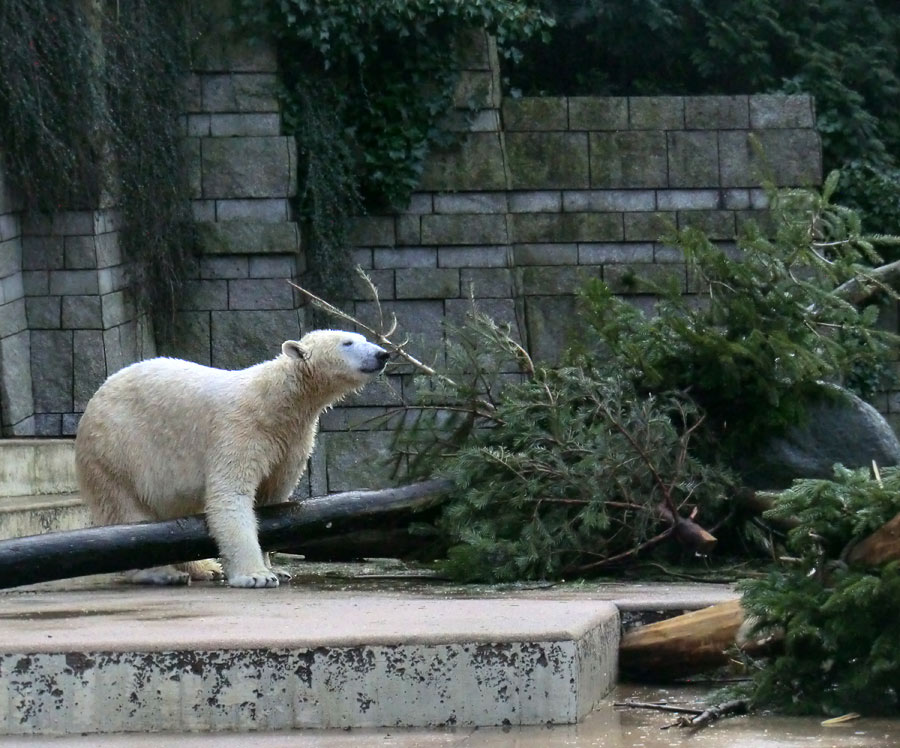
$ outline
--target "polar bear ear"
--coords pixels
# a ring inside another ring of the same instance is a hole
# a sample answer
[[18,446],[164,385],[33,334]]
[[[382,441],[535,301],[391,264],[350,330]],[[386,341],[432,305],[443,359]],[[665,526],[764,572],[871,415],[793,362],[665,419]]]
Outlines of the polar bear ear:
[[290,358],[298,360],[306,360],[309,356],[309,351],[300,341],[288,340],[282,344],[282,353]]

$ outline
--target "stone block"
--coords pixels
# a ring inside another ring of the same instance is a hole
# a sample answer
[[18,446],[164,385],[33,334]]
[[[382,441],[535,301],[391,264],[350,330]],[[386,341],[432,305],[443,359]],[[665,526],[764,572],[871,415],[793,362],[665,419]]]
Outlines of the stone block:
[[8,303],[24,297],[25,295],[22,273],[18,272],[0,279],[0,304]]
[[390,458],[393,433],[385,431],[356,431],[341,433],[325,433],[321,435],[318,448],[325,453],[328,492],[353,490],[382,488],[391,485],[392,464]]
[[84,236],[73,236],[66,236],[64,240],[64,255],[65,267],[68,269],[92,269],[97,267],[95,244],[96,239],[94,235]]
[[531,244],[617,241],[623,238],[622,213],[578,213],[542,214],[510,214],[509,219],[511,238],[514,243]]
[[241,279],[228,281],[228,308],[239,310],[259,310],[294,309],[293,289],[284,279]]
[[567,100],[562,97],[529,97],[516,99],[507,97],[502,102],[502,116],[504,132],[527,131],[558,131],[567,129]]
[[399,246],[413,246],[421,243],[421,220],[419,215],[400,215],[395,218],[395,228],[396,244]]
[[14,437],[36,436],[35,423],[35,416],[31,415],[23,419],[19,422],[8,427],[4,425],[4,435]]
[[690,227],[703,231],[711,240],[724,240],[735,239],[735,212],[725,210],[702,210],[700,211],[679,211],[677,217],[679,230]]
[[193,220],[197,223],[206,222],[214,222],[216,219],[216,200],[201,200],[195,199],[191,201],[191,211]]
[[523,212],[533,213],[538,212],[560,212],[562,208],[561,193],[557,191],[529,191],[525,192],[508,192],[508,208],[510,212],[518,213]]
[[363,407],[397,406],[403,404],[402,391],[402,375],[385,374],[379,377],[359,391],[348,396],[341,404],[352,408]]
[[735,211],[737,232],[739,235],[749,230],[757,231],[761,232],[764,236],[772,237],[776,234],[775,222],[769,210],[749,210],[745,211]]
[[528,351],[535,360],[542,363],[551,364],[559,362],[567,346],[573,342],[577,331],[576,297],[572,295],[550,295],[552,296],[530,297],[525,300],[527,316]]
[[256,222],[278,223],[290,220],[290,204],[286,198],[262,198],[255,199],[215,200],[216,219],[221,222],[240,220],[248,220]]
[[675,229],[677,215],[673,212],[648,212],[646,213],[625,213],[624,218],[624,233],[626,241],[658,241],[661,237],[670,233]]
[[[62,296],[62,327],[70,329],[103,329],[103,323],[101,309],[101,296]],[[102,298],[109,298],[110,294]]]
[[433,211],[433,195],[429,193],[414,193],[410,195],[408,206],[401,212],[405,214],[416,214],[416,215],[429,213]]
[[476,298],[509,298],[513,296],[513,279],[511,270],[503,268],[465,268],[460,271],[461,294],[467,298],[470,294]]
[[28,211],[23,214],[21,221],[21,229],[23,234],[29,236],[48,236],[52,234],[53,222],[53,218],[52,214],[35,211]]
[[720,208],[723,200],[722,193],[718,190],[693,190],[680,189],[676,190],[659,190],[656,194],[657,208],[664,211],[679,210],[710,210]]
[[60,434],[63,436],[76,436],[78,425],[81,419],[82,413],[78,412],[76,413],[67,413],[61,415],[61,429]]
[[515,270],[518,277],[518,287],[525,296],[576,295],[590,278],[600,278],[600,269],[592,266],[528,266]]
[[563,196],[563,210],[567,212],[580,212],[585,211],[594,212],[617,211],[650,211],[656,208],[656,198],[653,190],[584,190],[582,191],[564,191]]
[[73,408],[73,340],[71,331],[31,330],[31,371],[35,413],[54,413],[71,412]]
[[490,70],[461,70],[452,97],[453,106],[463,109],[483,109],[495,106],[495,101],[499,96],[499,92],[495,92],[494,85],[494,76]]
[[758,94],[750,97],[749,103],[750,119],[750,127],[756,129],[781,128],[815,128],[814,99],[808,95]]
[[52,214],[52,223],[51,232],[55,235],[91,235],[95,233],[94,224],[95,217],[93,211],[59,211]]
[[472,245],[503,244],[507,243],[506,216],[495,214],[463,214],[441,215],[434,214],[422,216],[422,242],[426,245]]
[[657,96],[653,97],[629,97],[628,101],[629,109],[629,124],[632,129],[663,130],[678,129],[684,129],[684,101],[683,97],[667,96]]
[[719,132],[719,143],[722,187],[751,187],[761,185],[764,176],[772,179],[777,186],[803,186],[820,184],[822,176],[821,141],[815,130],[776,129],[759,131],[753,134],[759,145],[759,150],[752,146],[750,136],[746,131]]
[[189,137],[193,138],[210,136],[211,130],[210,114],[187,114],[184,124],[184,134]]
[[749,96],[692,96],[685,98],[685,127],[690,130],[747,129],[750,123],[749,110]]
[[355,248],[350,250],[351,261],[354,266],[358,266],[364,269],[370,269],[374,267],[373,262],[373,254],[376,250],[369,248]]
[[508,132],[505,136],[510,187],[514,189],[542,189],[559,188],[580,189],[589,187],[588,137],[586,133],[568,132]]
[[0,242],[0,278],[21,273],[22,269],[22,247],[21,238],[16,238]]
[[23,297],[4,304],[0,305],[0,339],[17,333],[28,328],[25,301]]
[[125,289],[128,285],[129,275],[127,265],[120,265],[115,267],[103,268],[97,271],[99,293],[102,295]]
[[399,426],[402,421],[402,416],[393,409],[376,406],[358,406],[348,407],[343,405],[334,408],[323,413],[319,423],[321,432],[376,431],[390,430]]
[[[524,339],[519,328],[518,318],[516,314],[515,301],[511,299],[495,298],[481,298],[476,300],[474,308],[479,313],[487,316],[500,326],[508,326],[511,337],[520,344]],[[472,313],[473,308],[472,299],[452,299],[447,301],[446,310],[446,318],[448,323],[457,327],[461,327]]]
[[210,351],[210,312],[190,312],[184,311],[176,313],[174,322],[171,340],[167,342],[161,353],[171,356],[195,362],[207,366],[211,364]]
[[684,252],[680,248],[664,244],[658,243],[653,245],[654,249],[653,256],[653,261],[658,263],[685,262],[685,257]]
[[102,332],[98,331],[77,330],[73,333],[74,337],[74,411],[83,412],[89,400],[106,379],[106,366]]
[[462,193],[438,194],[434,195],[434,212],[442,214],[452,214],[463,213],[467,214],[482,213],[505,213],[507,209],[506,193],[474,192],[476,193]]
[[249,278],[266,278],[289,279],[296,275],[296,255],[284,255],[286,256],[260,257],[249,257]]
[[62,435],[61,414],[57,413],[36,413],[34,417],[34,436],[50,437]]
[[510,264],[510,255],[509,248],[505,246],[488,246],[486,247],[443,247],[438,249],[438,266],[445,268],[482,267],[504,267]]
[[119,236],[118,232],[108,232],[95,237],[95,247],[97,263],[97,268],[102,268],[109,267],[121,264],[123,260],[119,240]]
[[578,249],[576,244],[521,244],[513,247],[514,262],[516,266],[533,265],[573,265],[577,264]]
[[498,133],[480,132],[465,134],[460,143],[445,149],[433,149],[425,162],[420,189],[424,191],[483,190],[503,190],[507,187],[503,151]]
[[437,248],[409,247],[401,248],[377,248],[373,250],[373,264],[375,268],[380,269],[409,268],[418,267],[437,267]]
[[721,191],[721,207],[730,210],[742,210],[749,209],[751,205],[750,189],[728,189]]
[[37,297],[26,297],[25,303],[27,326],[32,329],[59,329],[61,325],[61,297],[41,296]]
[[21,225],[18,215],[13,213],[0,214],[0,242],[5,242],[18,237],[21,235]]
[[623,130],[628,128],[628,99],[621,97],[568,97],[569,119],[568,126],[570,130],[586,130],[591,131],[614,130]]
[[673,287],[683,293],[686,287],[686,271],[684,265],[675,263],[661,264],[647,263],[606,265],[604,268],[603,280],[615,294],[651,294]]
[[60,236],[44,236],[24,235],[22,239],[22,270],[49,270],[60,269],[64,267],[64,239]]
[[455,268],[410,268],[395,270],[396,295],[398,299],[441,299],[459,297],[460,291],[459,270]]
[[[379,299],[384,300],[396,298],[394,270],[390,269],[368,270],[366,275],[377,290]],[[368,300],[372,299],[372,292],[369,286],[361,276],[354,274],[351,280],[353,291],[353,299]]]
[[300,246],[300,235],[298,226],[295,222],[275,223],[262,223],[238,221],[219,223],[200,223],[196,225],[196,237],[198,249],[203,254],[285,254],[298,252]]
[[667,133],[668,145],[669,186],[698,188],[707,187],[717,187],[719,183],[719,168],[717,144],[717,136],[716,132],[675,131]]
[[667,186],[667,154],[666,135],[663,131],[632,132],[590,133],[590,161],[591,187],[620,189],[625,188],[654,188]]
[[184,285],[183,292],[179,300],[179,310],[221,310],[228,309],[228,282],[224,280],[202,280],[198,281],[187,281]]
[[50,295],[90,295],[99,293],[99,287],[97,274],[96,270],[56,270],[50,272]]
[[394,220],[393,216],[364,216],[351,219],[348,228],[348,241],[352,246],[361,247],[387,246],[391,247],[395,245]]
[[209,256],[200,258],[199,263],[200,279],[226,279],[245,278],[249,277],[249,261],[247,256]]
[[102,325],[103,329],[109,329],[123,324],[130,321],[134,318],[134,311],[133,304],[125,291],[117,291],[112,293],[106,294],[100,297],[102,305]]
[[586,265],[593,264],[652,262],[654,258],[654,250],[653,243],[602,243],[578,244],[578,264]]
[[5,430],[23,421],[34,413],[30,350],[31,340],[31,332],[24,330],[15,334],[0,338],[0,415]]
[[254,136],[276,136],[281,134],[281,117],[276,111],[271,113],[215,114],[207,115],[209,124],[209,134],[215,137]]
[[290,197],[296,193],[296,147],[293,137],[266,137],[204,138],[201,143],[202,196],[208,198],[259,198]]
[[296,310],[271,310],[267,311],[215,311],[211,313],[211,365],[219,368],[234,369],[245,368],[278,355],[284,340],[301,338],[300,313]]
[[[442,300],[398,300],[385,302],[382,306],[385,314],[388,318],[392,314],[396,315],[398,324],[397,335],[399,339],[408,336],[410,341],[407,350],[415,357],[427,364],[442,366],[444,361],[443,329],[444,305]],[[378,328],[378,318],[374,303],[367,301],[359,301],[355,303],[355,315],[363,322]]]
[[25,271],[22,273],[23,287],[26,296],[37,296],[49,294],[49,271],[43,270],[36,270],[34,271]]
[[204,112],[229,113],[264,112],[277,113],[279,109],[277,94],[277,75],[266,73],[255,74],[247,73],[235,73],[219,75],[205,75],[201,77],[202,97],[202,108]]

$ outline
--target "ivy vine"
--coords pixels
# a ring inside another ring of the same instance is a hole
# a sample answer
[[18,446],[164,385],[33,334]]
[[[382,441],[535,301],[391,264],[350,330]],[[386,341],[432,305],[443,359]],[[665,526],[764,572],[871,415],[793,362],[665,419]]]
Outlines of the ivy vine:
[[524,0],[388,0],[371,4],[346,0],[237,0],[239,25],[251,33],[277,40],[286,127],[298,140],[299,150],[305,161],[305,183],[299,189],[298,213],[309,219],[310,276],[306,283],[330,298],[345,299],[350,295],[345,220],[366,210],[403,207],[419,182],[427,152],[433,145],[449,143],[449,136],[440,123],[449,108],[459,71],[458,56],[465,31],[485,29],[496,37],[503,54],[517,57],[516,42],[544,34],[552,22]]
[[119,206],[124,218],[120,239],[138,309],[153,315],[158,336],[167,333],[190,245],[189,197],[181,144],[181,81],[187,65],[187,0],[160,3],[149,0],[84,3],[67,0],[5,0],[0,5],[0,145],[11,181],[23,200],[26,211],[91,210],[106,206]]

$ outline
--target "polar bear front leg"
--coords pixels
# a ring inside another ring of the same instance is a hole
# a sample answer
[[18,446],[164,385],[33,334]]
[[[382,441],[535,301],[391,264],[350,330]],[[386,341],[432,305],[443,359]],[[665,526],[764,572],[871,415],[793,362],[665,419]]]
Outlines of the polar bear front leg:
[[223,562],[225,574],[229,586],[250,588],[279,586],[278,576],[266,566],[258,539],[256,515],[253,510],[253,498],[246,494],[218,492],[209,494],[207,499],[206,514],[207,525],[218,546]]

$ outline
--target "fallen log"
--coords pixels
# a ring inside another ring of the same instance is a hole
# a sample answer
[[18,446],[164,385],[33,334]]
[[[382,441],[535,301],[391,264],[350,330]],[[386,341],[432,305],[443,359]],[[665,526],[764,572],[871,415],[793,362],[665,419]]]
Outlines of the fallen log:
[[854,546],[847,556],[848,563],[861,564],[871,566],[877,566],[900,558],[900,513],[888,522]]
[[726,663],[725,651],[734,645],[736,635],[744,619],[744,613],[739,600],[736,599],[635,629],[622,637],[619,650],[619,668],[622,675],[633,680],[671,680],[718,667]]
[[[201,514],[167,521],[99,527],[17,538],[0,542],[0,589],[91,574],[108,573],[202,559],[217,556],[218,550]],[[257,508],[260,542],[265,550],[302,547],[303,537],[344,536],[354,531],[370,528],[373,519],[387,515],[408,514],[429,508],[442,500],[450,486],[447,480],[431,480],[395,488],[370,491],[353,491]]]
[[[620,643],[619,664],[622,675],[635,680],[673,680],[726,665],[729,661],[727,651],[736,645],[739,632],[745,621],[745,613],[738,599],[730,601],[641,627],[624,635]],[[849,551],[847,558],[848,562],[868,566],[877,566],[900,558],[900,513],[883,526],[862,540]],[[777,638],[767,637],[739,642],[741,651],[751,656],[761,656],[769,653],[778,646]]]

